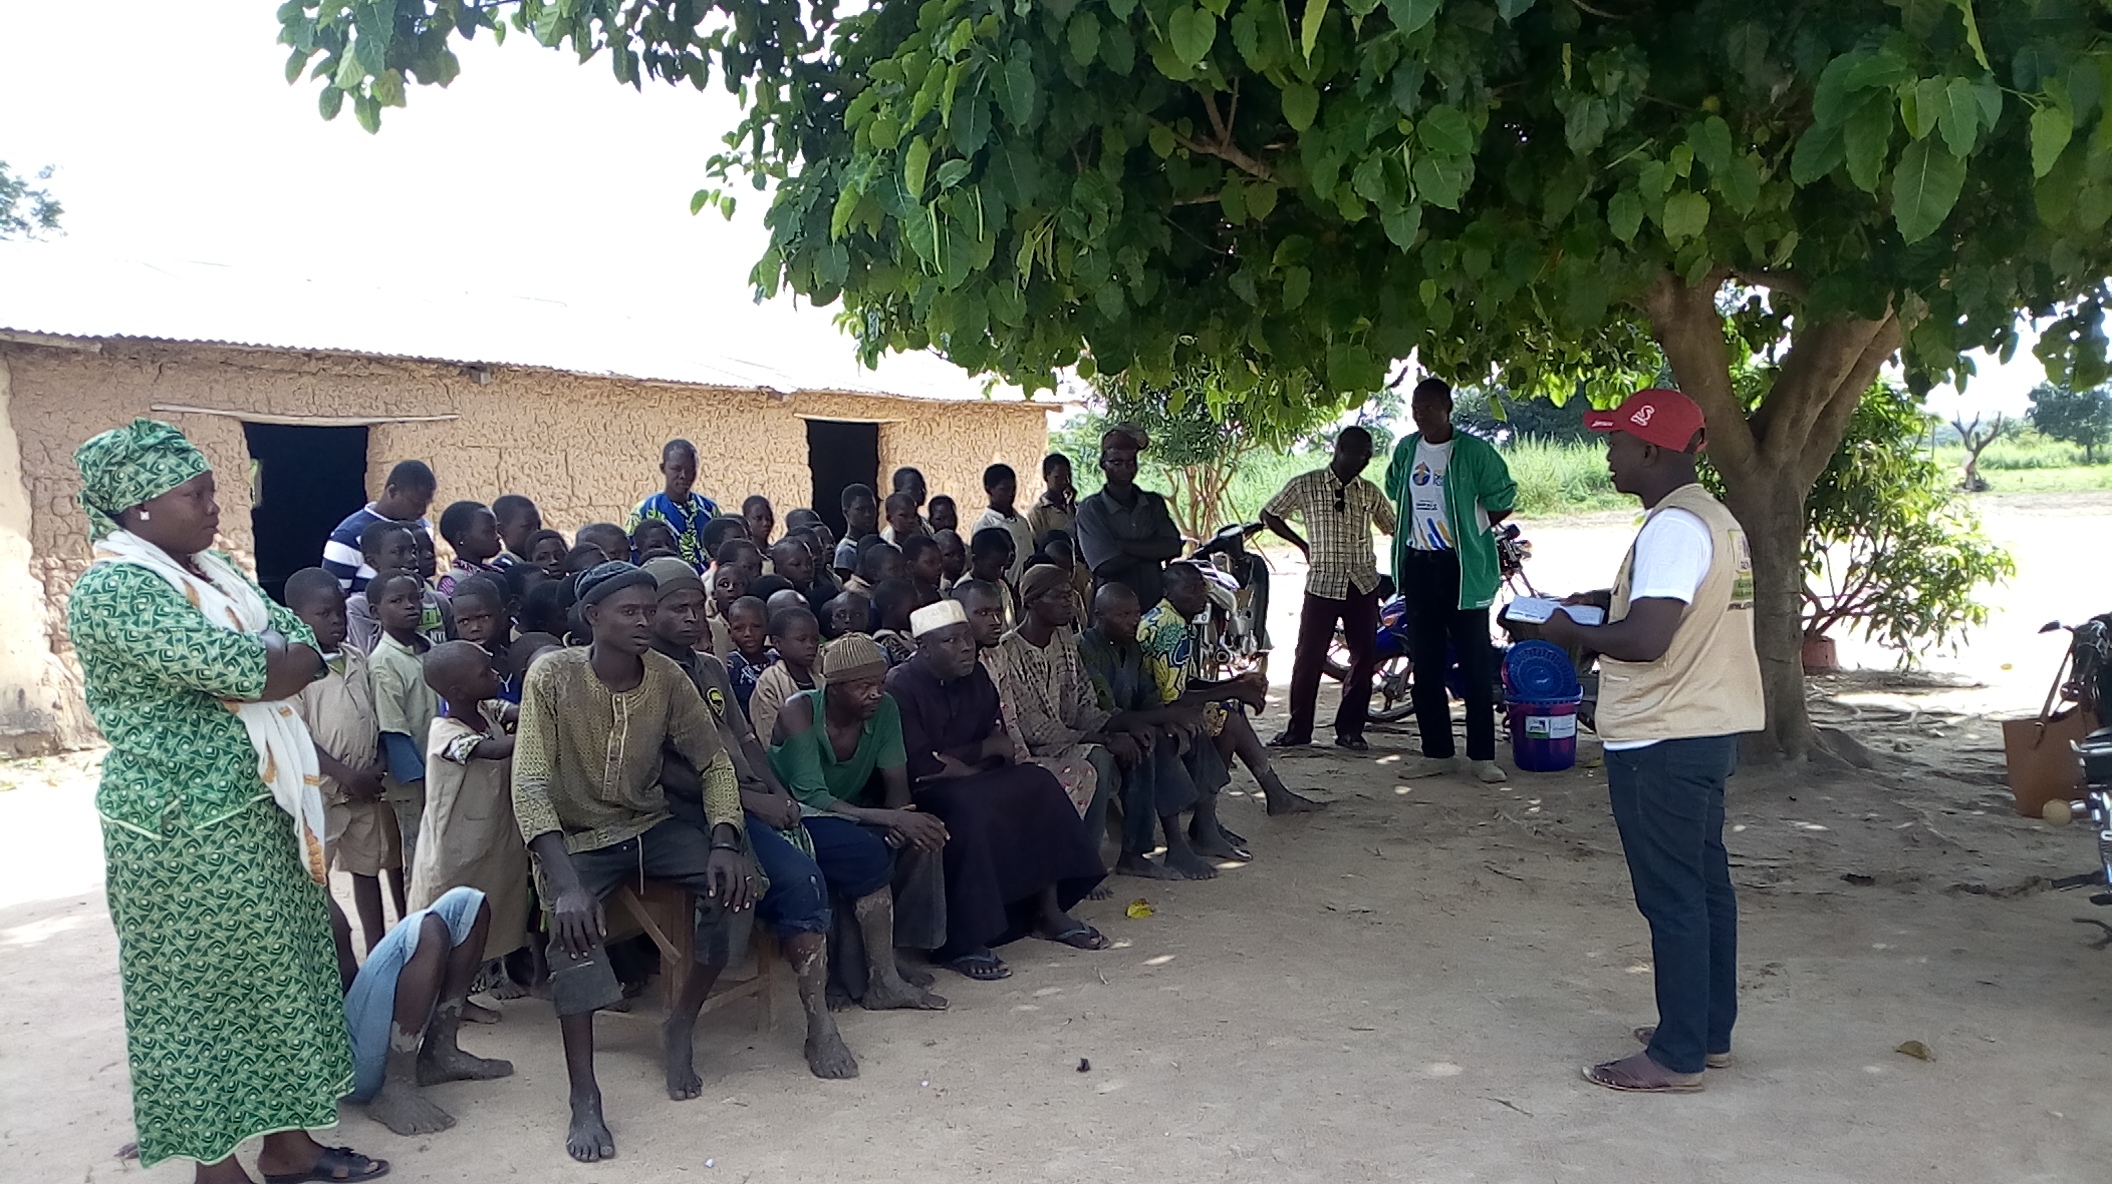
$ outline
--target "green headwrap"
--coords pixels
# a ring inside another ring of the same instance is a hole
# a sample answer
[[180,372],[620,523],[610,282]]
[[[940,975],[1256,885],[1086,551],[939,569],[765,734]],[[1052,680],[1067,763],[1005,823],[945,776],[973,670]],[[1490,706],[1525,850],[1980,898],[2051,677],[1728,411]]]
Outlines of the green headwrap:
[[127,426],[100,433],[78,447],[73,457],[83,479],[79,501],[89,520],[91,542],[122,529],[117,515],[212,469],[206,457],[173,425],[140,417]]

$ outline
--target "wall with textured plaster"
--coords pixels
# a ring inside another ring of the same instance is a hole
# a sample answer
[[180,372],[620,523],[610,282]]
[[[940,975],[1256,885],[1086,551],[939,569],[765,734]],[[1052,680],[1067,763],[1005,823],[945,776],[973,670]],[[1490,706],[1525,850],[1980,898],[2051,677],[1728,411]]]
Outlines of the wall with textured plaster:
[[178,405],[266,416],[377,419],[453,416],[437,422],[378,423],[370,431],[368,487],[377,493],[389,466],[407,457],[428,460],[440,479],[434,514],[448,501],[521,493],[536,500],[547,524],[568,533],[590,520],[622,521],[630,508],[661,485],[657,469],[660,445],[678,435],[698,444],[700,489],[733,513],[750,492],[770,497],[779,515],[812,499],[804,417],[881,423],[881,482],[895,466],[913,463],[925,471],[932,493],[952,493],[969,519],[983,503],[979,476],[986,465],[1003,460],[1021,472],[1027,497],[1047,442],[1047,406],[1015,403],[955,403],[869,395],[804,392],[788,395],[494,366],[481,371],[446,363],[137,340],[107,340],[97,349],[0,343],[20,457],[19,483],[29,511],[29,572],[44,588],[42,621],[4,622],[13,637],[45,634],[53,654],[66,655],[63,599],[87,561],[85,524],[74,501],[79,485],[71,453],[88,436],[146,414],[176,423],[219,469],[223,546],[247,562],[251,543],[249,490],[247,449],[239,417],[151,411],[155,405]]

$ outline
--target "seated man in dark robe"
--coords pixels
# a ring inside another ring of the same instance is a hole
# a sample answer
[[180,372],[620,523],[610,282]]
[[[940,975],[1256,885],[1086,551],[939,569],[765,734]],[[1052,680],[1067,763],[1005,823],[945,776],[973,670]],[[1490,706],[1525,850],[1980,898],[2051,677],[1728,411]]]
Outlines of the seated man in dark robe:
[[1107,938],[1065,911],[1088,895],[1105,875],[1094,841],[1054,776],[1041,767],[1014,763],[1012,740],[1002,724],[997,688],[981,664],[965,611],[957,601],[948,600],[917,610],[910,624],[918,655],[889,672],[886,687],[899,707],[907,764],[918,808],[943,820],[949,833],[944,852],[949,938],[937,959],[965,976],[984,982],[1009,977],[1010,971],[990,948],[1031,933],[1081,949],[1105,949]]
[[[1133,731],[1149,742],[1144,760],[1124,768],[1118,796],[1124,817],[1116,873],[1156,879],[1209,879],[1218,871],[1197,851],[1181,821],[1183,813],[1196,812],[1202,833],[1222,833],[1214,820],[1218,793],[1230,780],[1221,752],[1205,731],[1200,708],[1165,702],[1147,655],[1136,638],[1143,611],[1135,593],[1123,583],[1103,584],[1095,597],[1095,624],[1078,637],[1079,656],[1102,710],[1124,715]],[[1158,864],[1148,858],[1156,839],[1155,825],[1164,833],[1164,855]]]

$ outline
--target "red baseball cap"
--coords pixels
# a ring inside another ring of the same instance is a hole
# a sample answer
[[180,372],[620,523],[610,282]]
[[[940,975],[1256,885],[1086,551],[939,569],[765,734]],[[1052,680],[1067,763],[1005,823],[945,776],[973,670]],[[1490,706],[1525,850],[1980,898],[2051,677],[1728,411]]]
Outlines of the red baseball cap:
[[1612,411],[1586,411],[1584,425],[1594,432],[1625,432],[1653,445],[1673,452],[1701,451],[1703,447],[1694,442],[1705,426],[1705,417],[1697,404],[1679,391],[1653,387],[1637,392]]

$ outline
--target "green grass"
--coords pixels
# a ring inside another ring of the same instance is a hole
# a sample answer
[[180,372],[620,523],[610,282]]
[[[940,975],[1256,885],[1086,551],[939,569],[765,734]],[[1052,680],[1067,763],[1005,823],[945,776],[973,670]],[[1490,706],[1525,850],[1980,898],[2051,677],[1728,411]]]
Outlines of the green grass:
[[[1632,503],[1612,489],[1602,446],[1594,442],[1560,443],[1525,438],[1502,449],[1518,488],[1517,513],[1525,518],[1546,518],[1629,507]],[[2059,493],[2112,491],[2112,464],[2083,465],[2081,449],[2031,434],[2001,441],[1983,453],[1980,468],[1993,493]],[[1292,476],[1327,463],[1325,452],[1257,453],[1242,460],[1230,493],[1235,518],[1255,521],[1262,505]],[[1145,487],[1165,491],[1175,487],[1164,469],[1147,461],[1139,480]],[[1936,450],[1936,458],[1952,473],[1963,473],[1963,448],[1947,445]],[[1077,474],[1082,493],[1098,489],[1098,472],[1080,465]],[[1387,457],[1377,457],[1365,475],[1376,483],[1382,481]]]

